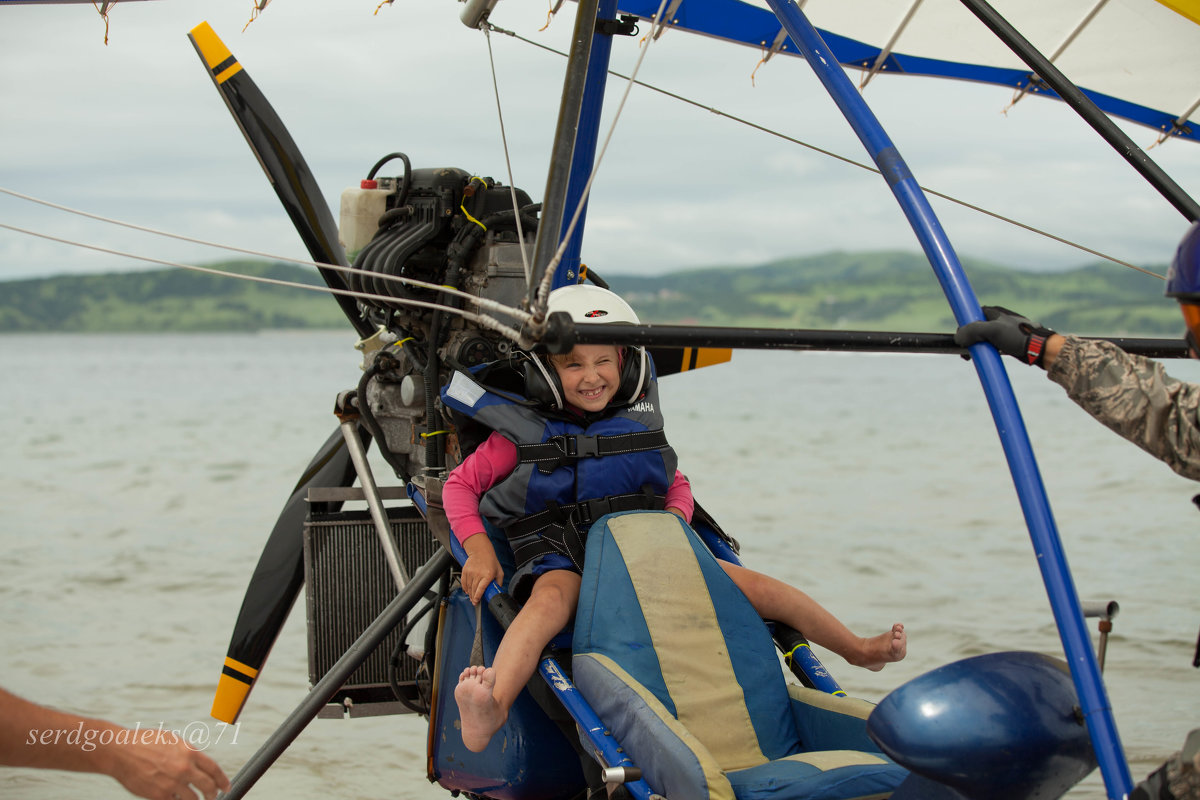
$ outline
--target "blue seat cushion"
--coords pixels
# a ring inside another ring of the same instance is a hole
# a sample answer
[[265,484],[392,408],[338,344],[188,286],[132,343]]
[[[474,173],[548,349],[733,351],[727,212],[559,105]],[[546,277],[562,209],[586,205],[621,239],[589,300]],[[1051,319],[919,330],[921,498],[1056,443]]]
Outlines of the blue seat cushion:
[[888,797],[908,773],[882,754],[859,751],[830,750],[793,755],[754,767],[725,773],[737,800],[868,800]]
[[773,639],[753,607],[683,520],[668,512],[629,512],[604,516],[589,532],[573,645],[575,654],[597,653],[608,657],[647,689],[712,751],[724,769],[740,768],[799,752],[798,736]]
[[864,731],[871,704],[787,684],[770,634],[753,607],[685,522],[667,512],[628,512],[603,517],[590,530],[573,645],[575,683],[657,792],[690,800],[855,800],[887,797],[908,773],[877,750]]

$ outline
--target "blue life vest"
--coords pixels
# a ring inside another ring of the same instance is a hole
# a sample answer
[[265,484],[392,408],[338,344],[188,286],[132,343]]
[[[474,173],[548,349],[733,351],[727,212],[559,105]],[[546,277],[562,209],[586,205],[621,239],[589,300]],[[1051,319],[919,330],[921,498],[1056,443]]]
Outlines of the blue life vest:
[[607,513],[639,509],[663,508],[665,495],[675,476],[678,461],[664,434],[656,381],[652,376],[643,395],[635,402],[586,417],[539,410],[523,398],[488,388],[469,373],[456,372],[441,393],[444,404],[495,431],[517,444],[519,463],[512,473],[487,491],[480,503],[481,514],[504,530],[512,546],[518,569],[540,556],[555,552],[566,557],[581,570],[585,537],[590,524]]

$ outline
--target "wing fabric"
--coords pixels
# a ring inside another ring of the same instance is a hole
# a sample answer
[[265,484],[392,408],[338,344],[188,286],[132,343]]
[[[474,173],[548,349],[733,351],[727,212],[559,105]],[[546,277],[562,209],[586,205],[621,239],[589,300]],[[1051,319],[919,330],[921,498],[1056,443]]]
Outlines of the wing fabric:
[[[991,4],[1107,114],[1159,130],[1161,135],[1200,141],[1200,119],[1190,123],[1200,101],[1200,5],[1192,0],[1059,0],[996,0]],[[957,0],[809,0],[803,7],[840,63],[871,75],[893,73],[947,78],[1009,86],[1015,90],[1014,101],[1028,93],[1055,96]],[[744,0],[681,0],[667,4],[671,27],[786,55],[799,53],[769,9]],[[619,12],[649,19],[658,12],[659,0],[619,0]]]

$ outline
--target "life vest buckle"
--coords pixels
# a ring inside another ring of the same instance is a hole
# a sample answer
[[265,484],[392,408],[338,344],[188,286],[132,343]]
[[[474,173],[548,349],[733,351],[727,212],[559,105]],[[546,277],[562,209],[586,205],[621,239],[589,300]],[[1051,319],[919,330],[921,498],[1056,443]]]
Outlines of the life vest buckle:
[[549,438],[546,443],[553,446],[559,453],[559,457],[553,461],[555,467],[568,459],[588,458],[600,457],[599,436],[574,435],[561,435]]
[[595,436],[586,436],[576,435],[570,437],[569,450],[574,450],[567,455],[576,458],[594,458],[600,456],[599,449],[599,437]]
[[579,522],[582,523],[585,529],[598,519],[609,513],[613,510],[613,505],[610,498],[596,498],[580,502],[576,507],[579,513]]

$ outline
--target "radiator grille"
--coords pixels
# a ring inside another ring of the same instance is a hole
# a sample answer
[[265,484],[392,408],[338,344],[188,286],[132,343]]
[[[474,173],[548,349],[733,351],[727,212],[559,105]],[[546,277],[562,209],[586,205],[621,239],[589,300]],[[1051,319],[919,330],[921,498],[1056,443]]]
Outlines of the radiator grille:
[[[304,527],[304,552],[310,682],[316,684],[398,593],[368,511],[321,513],[312,512]],[[348,698],[353,706],[368,703],[395,703],[395,696],[388,680],[389,660],[399,640],[399,631],[395,629],[349,678],[331,702],[343,703]],[[388,509],[391,532],[406,571],[411,575],[434,554],[437,545],[419,514],[411,505]],[[412,690],[418,661],[403,657],[398,675],[402,690]],[[384,713],[403,710],[401,706]]]

